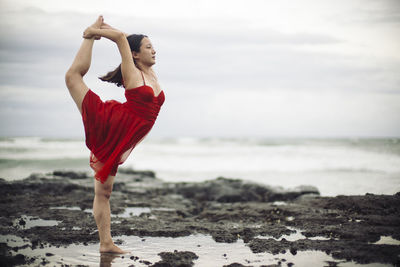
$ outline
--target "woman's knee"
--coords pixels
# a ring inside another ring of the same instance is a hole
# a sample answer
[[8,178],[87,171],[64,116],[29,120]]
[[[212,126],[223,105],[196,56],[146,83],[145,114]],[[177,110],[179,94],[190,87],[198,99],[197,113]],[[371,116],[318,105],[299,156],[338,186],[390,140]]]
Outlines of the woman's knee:
[[97,197],[105,198],[106,199],[110,199],[112,191],[112,185],[105,185],[104,184],[97,186],[95,189],[95,193]]

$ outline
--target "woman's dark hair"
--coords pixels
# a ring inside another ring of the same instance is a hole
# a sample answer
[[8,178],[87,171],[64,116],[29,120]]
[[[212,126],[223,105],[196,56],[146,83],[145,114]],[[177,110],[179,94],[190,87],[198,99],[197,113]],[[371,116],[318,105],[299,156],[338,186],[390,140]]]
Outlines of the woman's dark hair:
[[[115,83],[119,87],[123,86],[122,81],[121,63],[116,69],[107,73],[107,74],[98,78],[101,80],[107,82]],[[142,39],[148,36],[141,34],[132,34],[127,37],[128,42],[131,50],[132,51],[139,53]]]

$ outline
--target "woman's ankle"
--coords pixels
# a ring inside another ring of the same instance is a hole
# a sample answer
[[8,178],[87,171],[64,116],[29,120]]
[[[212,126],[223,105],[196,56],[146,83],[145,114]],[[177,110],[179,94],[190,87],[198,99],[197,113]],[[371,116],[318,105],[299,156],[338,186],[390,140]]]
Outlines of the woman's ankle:
[[114,246],[114,243],[112,239],[108,239],[110,240],[100,241],[100,247],[107,247]]

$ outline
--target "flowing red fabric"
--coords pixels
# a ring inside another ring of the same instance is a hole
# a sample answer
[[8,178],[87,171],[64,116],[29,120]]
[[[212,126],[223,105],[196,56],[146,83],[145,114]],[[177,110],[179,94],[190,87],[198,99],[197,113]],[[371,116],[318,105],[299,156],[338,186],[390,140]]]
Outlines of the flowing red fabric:
[[85,96],[82,103],[82,118],[85,130],[86,146],[91,150],[90,161],[90,165],[95,172],[95,178],[102,183],[106,181],[109,175],[115,176],[118,166],[125,161],[133,149],[145,136],[150,131],[154,124],[165,98],[163,91],[155,97],[153,89],[150,86],[144,85],[136,88],[125,90],[126,102],[123,103],[113,100],[103,102],[93,91],[89,90]]

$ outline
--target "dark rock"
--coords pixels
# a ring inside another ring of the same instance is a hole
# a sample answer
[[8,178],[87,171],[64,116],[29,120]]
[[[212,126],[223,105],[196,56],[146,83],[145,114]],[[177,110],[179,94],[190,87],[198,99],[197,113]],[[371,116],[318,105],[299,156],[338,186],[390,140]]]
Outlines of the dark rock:
[[195,253],[188,251],[176,251],[176,249],[173,253],[169,252],[162,252],[158,254],[162,259],[162,260],[158,262],[151,266],[158,267],[164,266],[179,267],[190,267],[194,265],[193,260],[198,259],[198,257]]
[[26,224],[25,220],[22,218],[19,220],[19,225],[25,226]]
[[136,261],[140,258],[136,256],[131,256],[130,259]]
[[50,263],[46,258],[42,258],[41,265],[46,265]]
[[325,262],[329,265],[326,267],[337,267],[338,266],[338,262],[331,261],[327,261]]
[[[0,252],[0,260],[1,266],[5,266],[6,267],[10,266],[24,265],[28,265],[34,262],[35,258],[31,258],[22,254],[18,254],[14,256],[13,256],[9,253],[6,252],[8,251],[3,251],[3,248],[2,249],[1,248],[2,252],[1,254]],[[0,244],[4,244],[5,243],[0,243]],[[4,252],[6,253],[3,254],[3,252]],[[2,245],[0,245],[0,246],[4,246]]]
[[67,171],[59,170],[55,170],[54,172],[53,170],[53,175],[56,176],[67,177],[71,179],[84,179],[88,178],[88,177],[87,173],[83,172]]
[[290,191],[274,188],[267,186],[258,184],[251,182],[247,182],[237,179],[230,179],[219,177],[220,178],[199,183],[177,183],[175,187],[176,194],[181,194],[185,197],[199,201],[215,201],[225,203],[246,202],[251,201],[260,202],[293,200],[302,195],[311,193],[319,195],[319,191],[315,187],[307,186],[295,188],[294,190]]
[[123,240],[119,239],[118,239],[113,242],[117,245],[121,245],[125,242]]
[[383,215],[388,215],[400,213],[400,205],[395,206],[400,203],[400,196],[394,195],[395,196],[381,195],[382,196],[369,194],[364,196],[337,196],[336,198],[332,198],[327,201],[322,202],[325,209],[335,209],[343,211],[347,213],[352,213],[364,215],[376,214]]
[[123,192],[126,188],[126,184],[123,182],[114,182],[113,187],[113,192],[118,191],[119,191]]
[[219,231],[212,233],[212,235],[213,239],[217,242],[224,243],[233,243],[237,241],[238,237],[238,236],[233,233],[226,231]]
[[246,266],[239,263],[232,263],[228,265],[224,265],[223,267],[252,267],[250,266]]
[[138,175],[144,177],[153,178],[157,177],[155,175],[155,172],[151,171],[146,171],[134,170],[130,168],[119,168],[118,171],[119,173],[126,174]]

